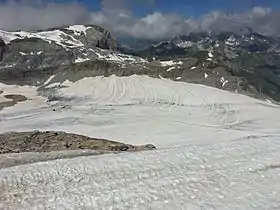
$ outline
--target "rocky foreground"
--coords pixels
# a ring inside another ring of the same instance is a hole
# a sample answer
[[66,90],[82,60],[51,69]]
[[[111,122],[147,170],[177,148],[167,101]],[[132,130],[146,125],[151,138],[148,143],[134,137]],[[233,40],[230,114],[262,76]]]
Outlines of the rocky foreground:
[[74,157],[81,156],[97,155],[115,152],[117,153],[126,151],[128,152],[150,150],[156,149],[155,145],[148,145],[136,146],[108,140],[92,138],[80,135],[62,132],[48,131],[43,132],[37,131],[30,132],[12,132],[0,134],[0,168],[34,162]]

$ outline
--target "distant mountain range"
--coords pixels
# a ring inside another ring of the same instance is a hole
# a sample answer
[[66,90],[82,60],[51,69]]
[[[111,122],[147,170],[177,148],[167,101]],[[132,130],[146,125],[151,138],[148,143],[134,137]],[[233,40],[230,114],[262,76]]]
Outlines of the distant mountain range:
[[[194,33],[186,35],[178,36],[151,46],[144,50],[139,51],[135,54],[150,61],[155,60],[185,59],[190,58],[196,59],[196,70],[208,75],[210,78],[209,74],[221,74],[225,73],[227,77],[238,79],[243,87],[244,91],[257,92],[266,95],[275,100],[280,100],[280,64],[279,60],[280,56],[280,38],[269,37],[250,31],[237,33],[230,32],[210,33],[212,32]],[[186,77],[190,77],[190,81],[192,79],[193,75],[189,73],[186,73]],[[230,84],[232,79],[228,79]],[[210,52],[212,56],[208,56]]]
[[280,101],[280,39],[261,35],[250,30],[236,33],[230,32],[213,33],[209,32],[192,33],[175,37],[169,40],[139,40],[130,38],[122,39],[117,41],[112,37],[110,32],[98,26],[90,25],[74,25],[40,31],[28,32],[21,31],[15,32],[0,31],[0,82],[16,84],[29,84],[40,86],[52,75],[56,75],[57,82],[65,80],[75,80],[88,76],[109,76],[113,74],[120,76],[129,76],[135,74],[145,74],[149,76],[202,84],[211,86],[264,99]]

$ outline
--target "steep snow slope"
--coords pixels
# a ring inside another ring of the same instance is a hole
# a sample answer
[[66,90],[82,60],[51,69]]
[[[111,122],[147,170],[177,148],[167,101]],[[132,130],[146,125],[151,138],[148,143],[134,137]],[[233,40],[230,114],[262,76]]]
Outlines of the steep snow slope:
[[12,205],[16,209],[31,209],[31,207],[63,209],[218,209],[279,209],[280,157],[279,129],[280,125],[280,107],[272,104],[244,96],[200,85],[190,84],[161,79],[153,79],[146,76],[116,77],[117,76],[85,78],[76,82],[60,81],[53,75],[44,85],[44,95],[53,94],[47,98],[35,95],[42,91],[30,86],[26,87],[0,85],[3,94],[15,93],[25,95],[30,99],[0,111],[0,132],[16,130],[61,130],[83,134],[95,137],[102,137],[133,144],[153,143],[160,149],[156,151],[94,157],[85,157],[19,166],[0,170],[0,179],[5,181],[0,184],[1,193],[0,197],[2,208]]

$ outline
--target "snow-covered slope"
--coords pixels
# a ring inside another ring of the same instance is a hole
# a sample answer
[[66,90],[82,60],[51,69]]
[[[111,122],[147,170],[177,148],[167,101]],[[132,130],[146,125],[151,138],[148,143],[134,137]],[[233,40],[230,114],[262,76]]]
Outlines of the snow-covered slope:
[[21,40],[27,38],[36,38],[41,39],[48,42],[53,42],[64,47],[65,49],[77,47],[84,47],[85,45],[79,39],[80,36],[87,36],[87,31],[90,30],[94,31],[96,37],[100,37],[102,33],[97,31],[94,27],[90,26],[80,25],[72,25],[65,28],[54,29],[50,30],[40,31],[29,32],[25,31],[9,32],[1,30],[0,31],[0,38],[3,39],[6,44],[8,44],[12,41],[17,39]]
[[[85,78],[73,83],[69,81],[58,82],[56,76],[51,76],[45,83],[43,88],[51,90],[48,100],[52,106],[45,103],[45,99],[36,97],[36,87],[33,88],[33,99],[11,108],[4,109],[1,113],[4,118],[0,123],[0,131],[19,130],[30,130],[37,129],[41,130],[56,129],[68,131],[75,131],[82,134],[139,144],[152,143],[161,147],[176,146],[178,142],[186,144],[193,142],[211,142],[215,137],[221,141],[225,141],[257,134],[262,135],[274,134],[278,129],[280,121],[275,116],[280,110],[277,106],[248,97],[208,87],[163,79],[155,79],[145,76],[117,77],[116,76],[106,77]],[[8,86],[2,86],[3,94],[16,92],[23,95],[31,95],[25,92],[25,88],[19,86],[12,89]],[[60,110],[63,105],[69,107]],[[53,107],[59,111],[53,112]],[[36,116],[36,122],[32,116]]]
[[30,99],[0,111],[0,132],[35,130],[62,130],[92,136],[112,139],[132,144],[142,144],[151,143],[159,147],[156,151],[94,157],[82,157],[73,159],[52,161],[8,168],[0,170],[1,186],[1,209],[11,206],[15,209],[47,208],[70,209],[225,209],[279,209],[280,172],[279,167],[280,153],[279,132],[280,122],[279,117],[280,107],[267,102],[205,86],[172,81],[164,79],[153,79],[146,76],[135,76],[128,77],[90,77],[74,82],[66,81],[57,83],[56,76],[52,76],[44,85],[46,90],[52,88],[52,96],[47,99],[42,96],[37,96],[37,87],[23,87],[0,84],[3,94],[24,94]]
[[152,152],[130,153],[114,155],[95,156],[53,161],[13,167],[0,170],[1,187],[0,202],[0,209],[17,209],[21,210],[40,209],[95,209],[144,210],[149,209],[158,210],[162,209],[175,210],[181,209],[196,210],[207,209],[224,210],[248,210],[279,209],[279,189],[280,171],[279,167],[280,145],[277,139],[262,137],[241,139],[225,144],[214,142],[208,145],[200,146],[182,146],[177,148],[156,150]]
[[60,30],[53,30],[53,31],[33,32],[27,32],[23,31],[17,32],[10,32],[0,31],[2,37],[6,44],[7,44],[14,40],[19,39],[32,38],[36,38],[41,39],[48,42],[55,42],[55,43],[64,47],[67,49],[68,48],[79,47],[84,46],[80,41],[76,39],[72,36],[65,33]]

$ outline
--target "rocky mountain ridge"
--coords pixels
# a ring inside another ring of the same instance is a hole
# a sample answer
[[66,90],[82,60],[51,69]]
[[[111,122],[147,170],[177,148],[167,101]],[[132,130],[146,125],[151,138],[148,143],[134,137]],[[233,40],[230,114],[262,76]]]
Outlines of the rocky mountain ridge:
[[[221,80],[227,80],[227,86],[234,80],[238,80],[238,85],[235,87],[240,87],[243,91],[253,93],[253,95],[265,95],[274,100],[280,101],[280,65],[279,61],[280,51],[280,38],[269,37],[250,31],[239,33],[227,32],[213,33],[209,32],[193,33],[172,38],[171,40],[163,41],[144,50],[136,52],[138,55],[145,58],[150,61],[156,60],[185,59],[192,59],[196,60],[196,64],[190,70],[196,69],[196,73],[201,72],[201,74],[208,78],[218,75],[222,75]],[[192,78],[196,77],[189,72],[185,77]],[[205,84],[204,82],[198,81],[200,83]]]
[[[93,72],[93,75],[111,74],[107,72],[115,68],[128,68],[129,64],[137,65],[146,61],[138,57],[122,54],[118,51],[118,44],[108,31],[98,26],[86,25],[76,25],[67,27],[51,29],[44,31],[27,32],[23,31],[13,32],[0,31],[0,47],[1,51],[0,74],[1,81],[10,82],[33,80],[34,85],[41,78],[48,77],[66,69],[71,71],[89,70]],[[34,80],[30,78],[35,77]]]
[[[118,76],[129,76],[135,74],[144,74],[152,77],[172,79],[173,80],[203,84],[264,99],[280,101],[279,54],[279,39],[267,37],[252,32],[240,33],[223,32],[219,33],[211,33],[207,32],[178,36],[151,46],[144,50],[137,51],[119,44],[112,36],[110,32],[99,26],[87,25],[74,25],[41,31],[27,32],[22,31],[12,32],[0,31],[0,82],[8,84],[33,85],[46,92],[53,92],[55,88],[60,88],[59,84],[66,80],[78,80],[84,77],[95,76],[109,76],[114,74]],[[51,83],[56,83],[50,88],[46,88],[47,80],[52,77]]]

